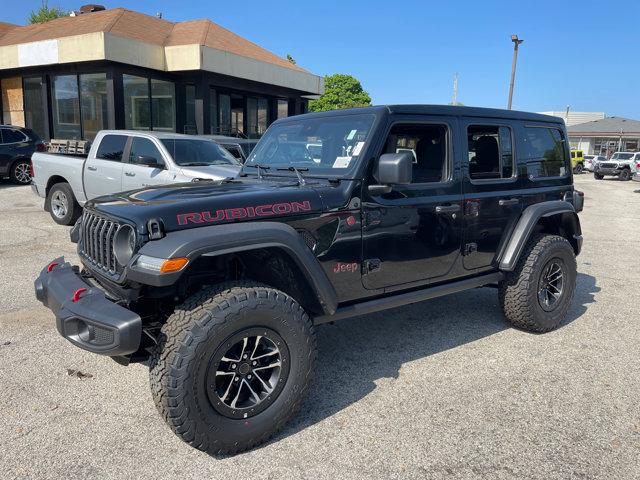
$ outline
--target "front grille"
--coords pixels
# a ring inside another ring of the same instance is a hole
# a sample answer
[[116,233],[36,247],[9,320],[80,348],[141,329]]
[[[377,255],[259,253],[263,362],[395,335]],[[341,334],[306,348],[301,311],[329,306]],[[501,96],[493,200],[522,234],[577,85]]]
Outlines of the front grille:
[[616,168],[617,166],[617,164],[613,163],[600,163],[599,166],[603,168]]
[[96,269],[112,275],[121,273],[123,269],[116,260],[113,250],[113,243],[116,233],[122,226],[120,223],[92,212],[86,210],[83,212],[82,223],[81,236],[79,244],[79,253]]

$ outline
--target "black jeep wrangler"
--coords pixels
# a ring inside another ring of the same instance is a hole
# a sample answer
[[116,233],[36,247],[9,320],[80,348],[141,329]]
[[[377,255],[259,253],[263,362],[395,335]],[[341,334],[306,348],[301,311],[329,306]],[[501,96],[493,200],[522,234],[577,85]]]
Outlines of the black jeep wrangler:
[[576,284],[576,257],[583,243],[578,215],[584,198],[573,187],[565,125],[560,118],[512,111],[447,106],[385,106],[303,115],[275,121],[252,152],[238,178],[151,187],[89,201],[71,233],[83,265],[74,267],[60,258],[47,265],[35,282],[36,297],[55,313],[58,332],[79,348],[112,357],[121,363],[148,361],[155,405],[174,432],[191,445],[211,453],[236,453],[263,442],[295,415],[308,388],[317,351],[314,329],[320,324],[404,305],[481,286],[496,286],[506,319],[518,328],[543,333],[560,325],[570,307]]

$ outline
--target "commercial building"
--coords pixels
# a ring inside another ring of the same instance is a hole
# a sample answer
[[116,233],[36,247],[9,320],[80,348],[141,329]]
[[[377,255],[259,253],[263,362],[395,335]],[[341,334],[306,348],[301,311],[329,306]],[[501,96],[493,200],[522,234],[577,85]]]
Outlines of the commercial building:
[[605,118],[605,112],[589,112],[569,111],[568,113],[565,111],[547,111],[545,112],[537,112],[539,113],[559,117],[565,120],[565,123],[568,127],[577,124],[588,122]]
[[251,138],[259,137],[274,119],[306,112],[307,97],[323,93],[323,79],[208,20],[173,22],[121,8],[105,10],[98,6],[98,10],[35,25],[22,26],[0,23],[0,82],[3,122],[32,128],[45,139],[93,139],[98,130],[108,128],[169,131],[185,133],[241,135]]
[[587,154],[593,154],[609,156],[616,151],[626,151],[633,152],[640,151],[640,121],[619,117],[607,117],[605,118],[570,126],[568,128],[569,139],[572,148],[583,150]]

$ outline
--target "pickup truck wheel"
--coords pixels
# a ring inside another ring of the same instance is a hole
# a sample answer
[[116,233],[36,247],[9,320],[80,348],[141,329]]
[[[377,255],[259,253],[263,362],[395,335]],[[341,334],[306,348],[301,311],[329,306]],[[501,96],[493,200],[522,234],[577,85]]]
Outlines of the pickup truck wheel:
[[554,235],[535,235],[527,244],[513,272],[509,272],[499,288],[499,299],[505,315],[509,322],[518,328],[539,333],[546,332],[558,327],[565,317],[573,299],[577,275],[576,261],[573,248],[565,238]]
[[597,180],[602,180],[604,177],[604,175],[598,173],[594,173],[594,178]]
[[31,183],[31,172],[30,161],[26,159],[22,159],[15,162],[12,166],[10,172],[10,178],[13,183],[20,185],[27,185]]
[[619,176],[619,180],[624,181],[629,181],[631,178],[631,174],[630,170],[626,169],[624,169],[620,172]]
[[150,362],[150,386],[156,406],[171,429],[189,445],[212,454],[235,454],[264,442],[282,427],[297,412],[308,389],[316,352],[315,334],[309,317],[298,303],[285,293],[261,284],[244,282],[224,284],[206,288],[190,297],[176,309],[163,326]]
[[81,212],[81,208],[77,202],[69,183],[59,183],[52,186],[49,191],[46,199],[47,207],[53,220],[58,224],[68,226],[74,224]]

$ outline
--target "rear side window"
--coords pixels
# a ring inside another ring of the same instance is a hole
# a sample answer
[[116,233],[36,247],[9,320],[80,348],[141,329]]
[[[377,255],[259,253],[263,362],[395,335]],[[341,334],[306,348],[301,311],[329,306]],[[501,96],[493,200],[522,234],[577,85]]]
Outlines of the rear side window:
[[100,143],[96,154],[96,158],[106,160],[121,162],[123,154],[128,137],[123,135],[105,135],[102,139]]
[[511,128],[504,126],[492,126],[472,125],[467,128],[469,175],[472,180],[495,179],[502,179],[511,178],[514,172]]
[[1,142],[5,144],[18,143],[23,142],[27,140],[27,137],[19,131],[11,129],[2,129],[2,136],[3,142]]
[[567,171],[565,164],[566,153],[565,141],[560,130],[555,128],[537,127],[525,127],[525,136],[524,141],[525,149],[524,153],[530,178],[551,177],[562,176],[566,175]]

